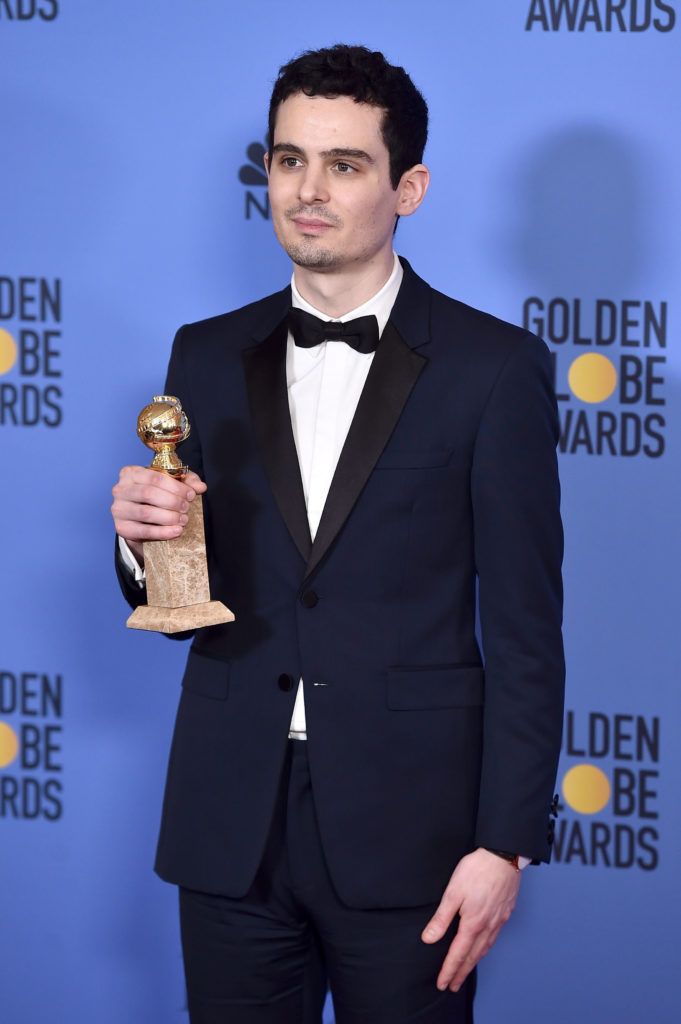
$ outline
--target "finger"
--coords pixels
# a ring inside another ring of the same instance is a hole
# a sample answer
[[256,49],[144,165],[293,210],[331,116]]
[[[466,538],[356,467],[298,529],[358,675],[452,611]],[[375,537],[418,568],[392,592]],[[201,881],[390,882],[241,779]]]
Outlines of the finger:
[[456,968],[454,976],[451,980],[443,979],[438,979],[437,987],[442,991],[448,989],[453,992],[457,992],[467,977],[475,967],[478,961],[471,952],[463,961],[459,962]]
[[124,500],[118,500],[112,507],[112,512],[115,521],[128,521],[160,525],[174,526],[179,524],[183,526],[188,522],[188,516],[185,512]]
[[478,937],[479,931],[467,928],[462,921],[458,932],[448,951],[441,968],[436,982],[438,989],[443,990],[448,986],[458,970],[464,966]]
[[140,523],[132,521],[121,521],[117,526],[117,532],[124,540],[142,542],[156,540],[171,540],[181,535],[183,528],[181,524],[166,526]]
[[117,486],[127,489],[128,485],[139,485],[157,488],[182,497],[186,500],[191,500],[196,492],[192,486],[188,486],[183,480],[162,472],[158,472],[145,467],[137,466],[127,466],[121,470]]
[[498,929],[493,933],[486,931],[478,936],[468,954],[456,969],[448,984],[449,989],[454,992],[459,990],[466,978],[483,957],[490,951],[496,940],[500,929]]
[[433,916],[424,929],[421,935],[422,942],[431,943],[441,940],[454,919],[460,908],[460,900],[453,891],[446,890]]
[[158,487],[153,480],[148,483],[133,483],[116,485],[113,490],[114,501],[151,506],[172,510],[176,512],[187,512],[189,508],[188,492],[186,487],[179,491],[171,491],[164,487]]

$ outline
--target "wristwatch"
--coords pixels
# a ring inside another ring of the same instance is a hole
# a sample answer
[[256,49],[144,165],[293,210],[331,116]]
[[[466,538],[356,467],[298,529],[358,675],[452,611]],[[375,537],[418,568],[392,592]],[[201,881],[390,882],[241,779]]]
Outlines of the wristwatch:
[[530,858],[520,855],[511,853],[507,851],[485,848],[491,853],[505,860],[514,867],[516,871],[524,870],[531,862]]

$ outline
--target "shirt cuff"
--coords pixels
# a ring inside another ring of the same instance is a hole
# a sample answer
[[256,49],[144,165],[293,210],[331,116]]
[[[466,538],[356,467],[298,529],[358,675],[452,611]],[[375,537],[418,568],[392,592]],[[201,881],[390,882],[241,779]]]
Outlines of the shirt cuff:
[[135,582],[142,588],[145,584],[146,580],[146,572],[139,564],[127,543],[120,535],[118,538],[119,552],[124,565],[134,577]]

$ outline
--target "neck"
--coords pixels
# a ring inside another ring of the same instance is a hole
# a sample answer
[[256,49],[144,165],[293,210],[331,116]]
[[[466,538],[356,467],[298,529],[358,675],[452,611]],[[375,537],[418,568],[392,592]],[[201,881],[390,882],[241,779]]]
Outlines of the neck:
[[339,271],[322,271],[296,266],[294,272],[296,287],[305,300],[321,312],[332,318],[337,318],[360,306],[374,296],[384,285],[392,273],[394,262],[392,247],[385,253],[378,254],[368,263],[360,263],[351,268],[344,268]]

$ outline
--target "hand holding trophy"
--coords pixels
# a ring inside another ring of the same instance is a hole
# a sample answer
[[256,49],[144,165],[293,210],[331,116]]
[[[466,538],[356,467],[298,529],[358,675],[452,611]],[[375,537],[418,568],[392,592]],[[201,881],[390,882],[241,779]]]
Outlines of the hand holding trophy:
[[[143,545],[148,603],[137,608],[127,620],[127,627],[171,633],[233,621],[235,616],[223,603],[210,599],[205,542],[202,496],[198,493],[189,506],[188,522],[180,536],[170,540],[145,541]],[[190,425],[178,399],[172,396],[158,395],[139,413],[136,432],[144,444],[156,453],[149,468],[181,479],[188,471],[175,452],[175,447],[189,436]]]

